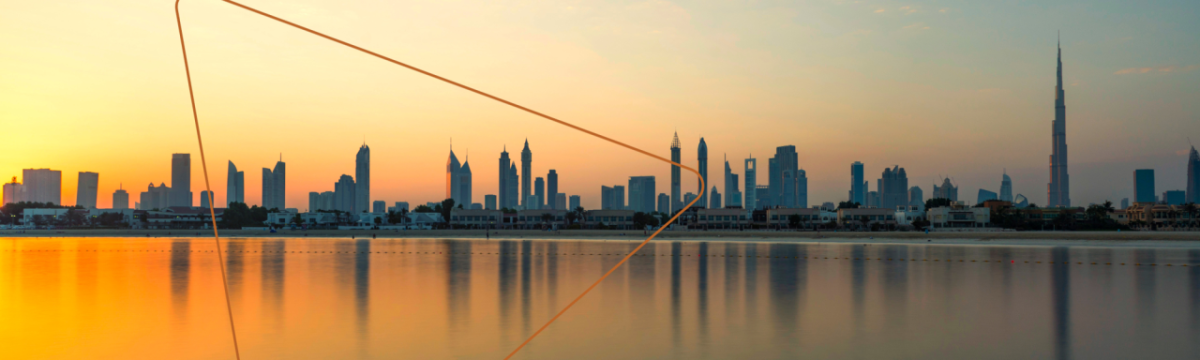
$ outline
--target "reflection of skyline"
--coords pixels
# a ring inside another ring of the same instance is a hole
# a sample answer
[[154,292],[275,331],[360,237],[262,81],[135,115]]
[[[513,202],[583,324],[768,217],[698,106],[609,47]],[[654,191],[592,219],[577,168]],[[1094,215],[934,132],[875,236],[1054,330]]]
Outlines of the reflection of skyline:
[[1189,250],[1186,258],[1189,265],[1188,274],[1189,290],[1191,309],[1191,327],[1194,336],[1200,335],[1200,250]]
[[670,243],[670,252],[671,281],[670,285],[671,297],[670,299],[671,313],[672,344],[675,349],[680,349],[682,344],[681,291],[681,243],[676,241]]
[[469,300],[470,296],[470,281],[472,261],[472,256],[468,254],[472,252],[472,242],[464,241],[446,241],[448,257],[447,266],[447,297],[446,301],[448,313],[449,332],[452,339],[465,327],[470,316]]
[[700,257],[698,262],[697,271],[697,309],[699,337],[699,343],[702,351],[706,349],[709,342],[708,293],[708,264],[710,260],[707,242],[700,242],[698,253]]
[[190,248],[191,242],[187,240],[176,240],[171,243],[170,274],[171,296],[175,321],[181,323],[185,320],[188,306],[188,298],[190,266],[190,257],[191,253]]
[[794,261],[796,257],[802,258],[807,254],[800,252],[806,247],[802,245],[780,244],[771,244],[768,249],[769,259],[770,302],[777,341],[793,344],[798,343],[797,325],[800,320],[800,309],[802,305],[804,285],[806,281],[804,267],[807,262]]
[[1071,351],[1070,278],[1069,250],[1064,247],[1056,247],[1051,250],[1051,277],[1053,322],[1055,338],[1055,358],[1060,360],[1071,359]]
[[263,316],[264,320],[273,331],[278,332],[283,330],[285,321],[283,308],[284,304],[285,264],[284,252],[286,248],[286,242],[281,240],[264,241],[261,246],[262,252],[260,269],[261,281]]
[[370,310],[369,306],[370,286],[370,269],[371,265],[370,261],[371,241],[366,239],[360,239],[355,242],[354,267],[354,287],[355,299],[356,325],[359,340],[364,343],[359,348],[366,349],[365,343],[368,339],[369,319]]

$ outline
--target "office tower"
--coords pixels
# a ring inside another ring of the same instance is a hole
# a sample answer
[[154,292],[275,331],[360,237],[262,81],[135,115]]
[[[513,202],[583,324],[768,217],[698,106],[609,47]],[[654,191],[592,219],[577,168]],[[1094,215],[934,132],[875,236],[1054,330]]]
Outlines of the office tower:
[[1048,198],[1047,207],[1071,207],[1068,167],[1068,148],[1066,142],[1065,105],[1062,70],[1061,47],[1059,45],[1058,52],[1055,109],[1055,118],[1052,123],[1052,153],[1050,157],[1050,174],[1051,180],[1048,186]]
[[755,188],[754,195],[756,199],[755,203],[755,208],[750,209],[750,210],[766,208],[770,204],[764,204],[758,201],[757,199],[765,199],[769,197],[769,187],[766,185],[757,185]]
[[703,180],[702,184],[699,180],[697,185],[698,193],[702,193],[700,197],[700,201],[695,205],[700,206],[706,206],[708,198],[704,191],[709,182],[708,173],[708,151],[705,139],[701,136],[699,143],[697,152],[698,166],[697,170]]
[[463,204],[465,209],[469,209],[473,203],[473,185],[472,174],[469,163],[469,155],[468,157],[459,171],[459,183],[460,189],[458,194],[459,198],[455,199],[456,204]]
[[773,199],[770,204],[787,208],[805,207],[799,205],[799,178],[798,155],[794,145],[777,146],[773,164],[769,164],[775,168],[771,170],[771,182],[769,185],[771,188]]
[[958,188],[954,186],[948,178],[944,178],[943,184],[939,187],[935,183],[932,198],[943,198],[948,199],[951,201],[958,201]]
[[[356,154],[356,176],[355,207],[358,209],[366,209],[371,205],[370,192],[370,165],[370,149],[364,142]],[[382,210],[375,210],[375,212],[382,212]],[[385,205],[379,207],[382,209]]]
[[868,191],[867,198],[867,204],[865,204],[866,207],[877,208],[881,207],[881,197],[879,191]]
[[162,183],[157,187],[150,183],[146,192],[141,192],[139,203],[141,207],[140,210],[156,210],[154,209],[164,210],[170,206],[170,201],[173,194],[172,189]]
[[615,200],[614,189],[611,187],[602,185],[601,194],[601,210],[610,210],[614,209],[615,204]]
[[500,154],[498,166],[498,204],[499,208],[509,208],[508,179],[509,181],[508,170],[511,162],[505,146],[504,146]]
[[[532,154],[527,140],[526,138],[521,155],[521,160],[522,164],[521,171],[521,195],[522,202],[529,199],[532,194],[531,184],[532,178]],[[537,207],[526,206],[525,209],[537,209]]]
[[507,207],[511,209],[515,209],[519,207],[519,184],[520,184],[515,162],[510,164],[507,184],[509,196],[509,203]]
[[282,211],[286,209],[285,195],[286,173],[286,165],[281,159],[275,165],[274,170],[266,168],[262,168],[262,207],[269,209],[278,209]]
[[739,191],[738,177],[732,171],[726,156],[724,160],[724,168],[725,172],[724,183],[725,190],[724,193],[726,198],[724,202],[728,206],[740,206],[741,204],[740,197],[737,197],[737,203],[734,202],[735,196]]
[[398,212],[402,210],[407,211],[411,208],[409,208],[409,203],[407,202],[396,202],[395,201],[394,206],[393,210]]
[[639,212],[650,213],[654,212],[656,209],[655,205],[657,192],[655,180],[655,176],[634,176],[629,178],[628,182],[629,200],[629,209]]
[[625,200],[626,192],[626,186],[617,185],[613,187],[614,209],[622,210],[626,209],[626,204]]
[[1000,191],[998,199],[1002,201],[1013,202],[1012,185],[1011,178],[1007,174],[1005,170],[1002,178],[1002,182]]
[[1161,199],[1164,204],[1171,205],[1181,205],[1185,204],[1186,196],[1186,192],[1183,190],[1171,190],[1164,192]]
[[25,201],[25,189],[23,184],[17,182],[17,178],[14,176],[11,183],[7,183],[3,185],[3,202],[1,205],[5,205],[11,203],[16,203]]
[[674,214],[670,210],[670,197],[664,193],[660,193],[658,196],[658,201],[657,212],[665,214]]
[[905,169],[895,166],[890,169],[885,169],[879,182],[878,190],[880,198],[879,208],[896,209],[900,206],[904,206],[909,204],[909,190],[908,181]]
[[1134,201],[1138,203],[1151,203],[1156,202],[1154,170],[1152,169],[1139,169],[1134,171]]
[[802,169],[798,169],[796,172],[796,208],[808,208],[808,181],[806,171]]
[[[352,213],[356,213],[360,212],[356,207],[355,199],[356,199],[355,193],[357,189],[354,179],[351,176],[343,174],[335,184],[334,189],[333,210],[342,211]],[[365,208],[360,211],[366,211]]]
[[[372,202],[372,210],[370,211],[377,213],[381,213],[386,212],[386,202],[381,200],[377,200]],[[357,191],[359,189],[356,189],[356,193]]]
[[698,207],[703,207],[698,201],[694,204],[692,202],[697,199],[697,194],[691,192],[687,192],[684,196],[684,200],[683,201],[685,206]]
[[[318,198],[316,210],[322,210],[327,211],[336,210],[334,205],[336,202],[336,196],[334,191],[325,191],[320,193]],[[310,211],[314,211],[314,209],[310,209]]]
[[269,210],[274,207],[274,193],[275,195],[274,186],[275,182],[273,179],[273,174],[271,169],[263,167],[262,170],[262,177],[261,206]]
[[486,210],[497,210],[497,195],[486,194],[484,200],[484,205]]
[[122,185],[121,187],[113,193],[112,209],[129,209],[129,194],[124,190]]
[[92,172],[79,172],[78,174],[76,207],[77,205],[86,209],[94,209],[97,207],[98,187],[98,173]]
[[210,207],[210,192],[207,190],[202,190],[200,193],[200,207],[206,209]]
[[581,197],[578,195],[571,195],[569,198],[569,210],[574,210],[580,207],[581,205]]
[[744,208],[748,210],[753,210],[757,208],[756,199],[757,195],[756,170],[756,160],[751,156],[745,160],[744,175],[745,179],[744,193],[743,198]]
[[782,174],[776,157],[770,157],[768,161],[767,185],[768,193],[767,197],[757,197],[756,202],[759,206],[769,208],[779,204],[782,198],[781,193]]
[[45,203],[52,203],[58,205],[62,205],[61,198],[61,171],[48,169],[23,169],[23,193],[21,201]]
[[1185,202],[1190,203],[1200,204],[1200,154],[1193,145],[1189,156],[1187,172],[1186,198]]
[[172,194],[169,201],[170,206],[177,206],[192,207],[193,203],[193,198],[190,185],[191,173],[191,169],[190,154],[182,153],[177,153],[172,155],[172,173],[171,178],[172,184],[171,186]]
[[925,199],[924,198],[922,189],[917,186],[914,186],[909,189],[909,206],[918,206],[923,208]]
[[524,206],[523,204],[523,209],[528,210],[538,210],[537,201],[538,199],[536,195],[531,195],[526,198],[526,201]]
[[983,189],[979,189],[977,200],[977,204],[982,203],[989,200],[997,200],[998,198],[997,193],[987,190]]
[[1120,209],[1123,210],[1129,207],[1129,198],[1123,198],[1120,202]]
[[[680,202],[681,198],[681,168],[673,164],[671,166],[671,195],[671,208],[673,213],[681,209],[682,205]],[[671,161],[677,164],[681,164],[681,146],[676,132],[673,138],[670,149],[671,155]]]
[[717,191],[717,187],[714,185],[710,191],[712,195],[710,199],[709,208],[714,209],[718,209],[722,207],[721,203],[722,199],[721,198],[721,194]]
[[308,207],[308,212],[315,212],[318,210],[323,210],[320,203],[321,201],[321,194],[317,192],[310,192],[308,196],[309,200]]
[[236,165],[230,161],[228,163],[227,178],[227,193],[226,204],[235,203],[233,202],[245,203],[244,192],[244,171],[238,171]]
[[864,176],[864,167],[863,163],[856,161],[851,166],[851,180],[852,184],[849,196],[849,201],[862,205],[866,204],[867,183]]
[[1021,194],[1017,194],[1014,198],[1013,207],[1018,208],[1024,208],[1029,206],[1029,204],[1028,200],[1025,196]]
[[563,209],[556,204],[556,197],[558,193],[558,175],[554,169],[550,169],[546,178],[546,192],[549,197],[546,204],[549,209]]
[[460,195],[461,187],[460,183],[461,179],[460,174],[461,164],[451,148],[448,158],[446,168],[446,199],[455,199],[457,204]]
[[554,196],[554,209],[558,209],[561,210],[566,209],[567,203],[567,198],[566,194],[562,193],[556,193]]
[[546,208],[545,183],[544,179],[541,177],[536,177],[534,183],[534,195],[538,199],[537,208],[538,209]]

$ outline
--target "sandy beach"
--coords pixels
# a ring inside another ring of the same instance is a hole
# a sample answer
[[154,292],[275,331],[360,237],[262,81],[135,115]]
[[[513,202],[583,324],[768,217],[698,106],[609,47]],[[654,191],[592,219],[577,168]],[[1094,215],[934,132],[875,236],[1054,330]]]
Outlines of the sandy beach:
[[[728,231],[662,231],[655,240],[686,241],[728,241],[751,242],[854,243],[906,244],[925,243],[954,244],[1049,246],[1115,246],[1200,248],[1200,232],[1060,232],[1056,231],[1034,232],[934,232],[927,234],[920,232],[823,232]],[[645,239],[650,232],[623,230],[573,230],[565,231],[509,230],[493,230],[488,234],[481,230],[413,230],[403,231],[381,230],[281,230],[275,233],[259,230],[221,230],[220,237],[232,239],[275,238],[315,238],[440,239],[533,239],[556,240],[636,241]],[[178,237],[182,238],[211,237],[213,233],[203,230],[113,230],[66,229],[52,230],[0,231],[0,238],[67,238],[71,237],[148,238]]]

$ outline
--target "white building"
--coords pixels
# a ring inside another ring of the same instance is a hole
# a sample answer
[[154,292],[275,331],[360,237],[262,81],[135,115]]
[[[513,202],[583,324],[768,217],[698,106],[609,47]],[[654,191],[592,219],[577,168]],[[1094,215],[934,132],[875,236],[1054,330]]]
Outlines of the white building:
[[98,189],[98,173],[92,172],[79,172],[78,174],[76,207],[78,206],[89,209],[93,209],[97,207]]
[[23,201],[45,203],[50,203],[61,205],[61,171],[48,169],[23,169],[24,191]]

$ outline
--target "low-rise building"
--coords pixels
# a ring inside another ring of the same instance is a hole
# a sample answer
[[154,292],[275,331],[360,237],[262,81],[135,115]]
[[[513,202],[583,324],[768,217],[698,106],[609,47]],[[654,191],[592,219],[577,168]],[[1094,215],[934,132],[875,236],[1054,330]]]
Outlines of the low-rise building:
[[1154,230],[1163,229],[1176,229],[1189,227],[1194,223],[1191,218],[1192,215],[1187,212],[1184,206],[1169,205],[1160,203],[1156,203],[1138,202],[1128,207],[1125,211],[1127,217],[1128,225],[1133,228],[1140,229],[1150,229]]
[[931,227],[939,228],[956,227],[987,227],[990,223],[991,208],[985,207],[943,207],[927,209],[927,217]]
[[455,209],[451,211],[451,225],[456,227],[460,226],[472,229],[498,228],[502,220],[503,212],[499,210],[487,210],[473,209],[469,210],[463,209]]
[[608,228],[625,229],[633,229],[633,216],[636,212],[632,210],[591,210],[585,212],[583,224],[585,228],[598,228],[602,225]]
[[548,228],[555,229],[565,228],[566,224],[566,210],[550,209],[539,209],[537,210],[519,210],[516,215],[516,222],[512,224],[518,229],[544,229]]
[[[212,214],[209,209],[196,208],[185,206],[173,206],[157,211],[154,210],[146,211],[145,219],[146,218],[145,224],[147,228],[156,229],[204,229],[211,228],[212,222]],[[216,222],[220,224],[225,208],[215,208]]]
[[747,228],[750,224],[750,220],[747,211],[740,209],[699,209],[697,211],[695,224],[696,228],[707,229],[740,229]]
[[844,208],[837,211],[837,216],[838,224],[844,228],[859,229],[870,229],[876,226],[887,229],[893,229],[897,224],[895,217],[896,209],[884,208]]
[[836,218],[836,214],[832,212],[824,211],[818,208],[770,208],[765,210],[765,226],[775,229],[794,228],[790,221],[793,215],[797,216],[799,223],[795,228],[806,229],[815,229]]

